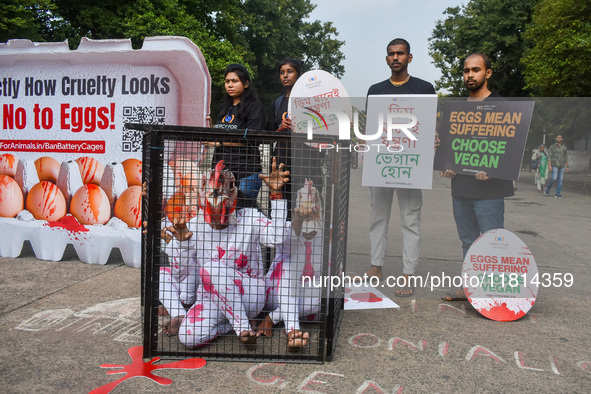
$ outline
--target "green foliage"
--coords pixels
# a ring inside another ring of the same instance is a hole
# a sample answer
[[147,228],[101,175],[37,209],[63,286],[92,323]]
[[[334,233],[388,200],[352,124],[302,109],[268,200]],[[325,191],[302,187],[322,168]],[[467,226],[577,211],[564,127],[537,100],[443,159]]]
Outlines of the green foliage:
[[[343,76],[344,68],[341,64],[344,56],[340,49],[344,42],[337,40],[338,33],[330,22],[306,21],[315,6],[308,0],[223,0],[200,2],[200,8],[193,9],[205,15],[204,24],[219,37],[230,42],[236,47],[241,48],[245,63],[252,71],[253,83],[263,101],[267,103],[282,92],[275,66],[278,61],[288,56],[301,60],[307,69],[320,68],[338,77]],[[221,87],[223,77],[219,81],[214,78],[214,83]]]
[[444,13],[448,17],[437,22],[430,39],[430,54],[436,67],[441,70],[442,76],[436,83],[436,89],[446,89],[452,95],[467,95],[463,85],[462,74],[463,61],[470,53],[479,52],[489,55],[493,64],[493,75],[489,81],[489,87],[503,96],[516,97],[528,95],[523,76],[523,66],[520,60],[525,49],[524,34],[526,27],[530,22],[533,8],[537,0],[470,0],[464,7],[449,7]]
[[48,38],[47,33],[52,23],[50,16],[51,11],[55,8],[50,0],[4,0],[0,5],[0,42],[4,42],[10,39],[17,38],[28,38],[35,41],[44,41]]
[[555,97],[560,96],[591,96],[591,5],[590,1],[570,0],[541,0],[535,7],[532,23],[526,33],[526,37],[532,44],[530,49],[526,51],[523,60],[525,67],[525,79],[529,88],[539,95]]
[[591,91],[591,4],[585,1],[563,0],[540,0],[534,10],[532,21],[526,32],[526,37],[532,45],[525,53],[522,62],[525,67],[524,75],[528,86],[537,96],[552,97],[562,97],[554,99],[546,98],[535,105],[537,115],[532,123],[530,139],[541,141],[543,131],[550,136],[550,143],[557,133],[563,133],[568,147],[575,141],[589,136],[589,125],[591,121],[589,106]]
[[[591,97],[591,5],[590,1],[568,0],[527,0],[516,2],[509,0],[470,0],[466,6],[449,8],[445,12],[446,18],[438,22],[430,39],[430,52],[434,63],[442,72],[442,77],[436,84],[438,89],[445,89],[453,95],[468,95],[463,86],[461,69],[464,58],[471,52],[482,52],[488,54],[493,61],[493,75],[489,83],[490,88],[507,97],[527,96],[531,95],[551,97]],[[535,147],[541,142],[543,133],[547,133],[551,142],[558,132],[564,133],[567,145],[589,134],[588,100],[576,99],[537,100],[527,147]]]
[[187,11],[181,3],[175,0],[103,0],[100,4],[92,0],[55,0],[62,18],[74,27],[70,36],[70,46],[75,48],[82,37],[86,37],[94,39],[131,38],[134,48],[140,48],[145,37],[150,36],[185,36],[192,40],[201,50],[205,58],[213,80],[221,81],[223,68],[230,62],[244,62],[244,50],[214,36],[207,29],[203,21]]
[[340,49],[343,43],[336,38],[338,34],[330,22],[306,21],[315,6],[310,0],[105,0],[98,2],[91,0],[8,0],[7,4],[0,5],[0,41],[16,38],[25,38],[35,41],[61,41],[68,39],[71,48],[75,49],[82,37],[98,39],[131,38],[134,48],[140,48],[145,37],[163,35],[185,36],[192,40],[201,50],[206,60],[214,85],[212,102],[216,107],[223,92],[223,71],[228,63],[242,63],[252,72],[253,82],[263,100],[268,101],[282,92],[275,66],[277,61],[286,57],[300,58],[308,68],[320,68],[341,77],[345,70],[341,64],[344,56]]

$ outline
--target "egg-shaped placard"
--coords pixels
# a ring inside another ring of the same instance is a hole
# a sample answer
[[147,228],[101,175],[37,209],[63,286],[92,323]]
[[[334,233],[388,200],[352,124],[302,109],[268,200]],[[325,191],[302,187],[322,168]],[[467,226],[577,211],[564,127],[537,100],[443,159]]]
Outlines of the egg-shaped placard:
[[484,316],[490,319],[498,321],[514,321],[524,316],[533,306],[537,297],[539,280],[536,262],[530,250],[518,236],[505,229],[493,229],[481,235],[472,245],[466,255],[463,266],[462,275],[464,291],[473,307]]
[[168,219],[173,223],[175,219],[180,220],[187,222],[197,215],[198,208],[197,204],[193,205],[187,205],[187,200],[186,196],[183,192],[177,191],[173,195],[166,203],[165,209],[165,213]]

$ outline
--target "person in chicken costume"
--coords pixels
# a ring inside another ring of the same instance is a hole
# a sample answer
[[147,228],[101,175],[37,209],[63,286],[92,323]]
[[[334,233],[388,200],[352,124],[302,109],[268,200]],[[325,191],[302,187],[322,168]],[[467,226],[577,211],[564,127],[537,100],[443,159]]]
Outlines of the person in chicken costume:
[[288,180],[289,171],[283,171],[283,163],[278,168],[274,157],[270,176],[259,175],[270,189],[272,216],[268,218],[255,208],[236,209],[238,191],[233,173],[224,169],[223,159],[202,177],[199,195],[199,214],[187,223],[178,220],[169,230],[174,234],[174,248],[182,259],[189,260],[188,264],[197,267],[199,283],[196,287],[196,300],[185,315],[177,317],[179,340],[187,347],[201,346],[210,342],[220,335],[234,330],[243,344],[254,344],[259,334],[254,331],[249,320],[259,314],[264,306],[265,296],[264,266],[261,253],[261,244],[271,247],[282,244],[285,236],[286,201],[280,191]]
[[320,311],[322,296],[322,287],[312,285],[312,278],[321,276],[323,272],[323,250],[324,236],[322,204],[319,191],[314,187],[312,179],[306,179],[303,187],[298,190],[291,224],[288,228],[284,243],[276,248],[276,254],[267,275],[267,293],[265,310],[271,311],[262,321],[257,330],[261,335],[273,336],[273,327],[281,322],[284,323],[288,351],[295,352],[307,345],[309,338],[309,333],[300,331],[300,318],[307,317],[312,320]]

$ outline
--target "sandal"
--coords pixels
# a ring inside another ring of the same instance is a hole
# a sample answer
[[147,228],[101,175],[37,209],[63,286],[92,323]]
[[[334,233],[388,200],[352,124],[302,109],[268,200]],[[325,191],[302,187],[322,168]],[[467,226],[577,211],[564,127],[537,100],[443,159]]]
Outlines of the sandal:
[[447,293],[443,298],[442,296],[441,300],[451,302],[463,301],[467,301],[468,300],[463,291],[459,290],[458,292],[454,293]]
[[[403,286],[405,287],[401,287],[395,292],[395,296],[398,297],[410,297],[414,295],[414,286]],[[410,290],[410,292],[408,293],[403,293],[408,290]]]

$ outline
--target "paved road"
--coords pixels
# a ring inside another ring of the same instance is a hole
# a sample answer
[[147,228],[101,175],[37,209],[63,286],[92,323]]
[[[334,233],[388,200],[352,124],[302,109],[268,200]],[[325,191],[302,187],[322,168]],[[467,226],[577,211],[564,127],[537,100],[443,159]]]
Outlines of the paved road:
[[[146,378],[125,380],[115,389],[116,393],[156,392],[167,393],[203,392],[207,393],[246,392],[287,392],[310,391],[337,393],[367,392],[444,393],[469,392],[591,392],[591,340],[589,336],[590,314],[591,197],[584,187],[587,176],[567,176],[563,199],[549,198],[535,191],[532,174],[525,172],[517,184],[516,196],[506,200],[506,228],[520,236],[533,252],[540,272],[573,273],[575,280],[573,288],[541,288],[537,301],[528,315],[516,322],[502,323],[483,318],[466,302],[447,303],[439,300],[446,290],[418,289],[414,298],[394,299],[394,288],[379,288],[401,306],[397,309],[350,311],[345,312],[334,361],[323,364],[271,364],[209,361],[205,367],[195,370],[165,370],[155,373],[172,380],[170,385],[162,386]],[[0,383],[4,393],[58,392],[63,393],[85,393],[113,382],[123,375],[107,375],[101,364],[130,364],[128,349],[142,344],[140,314],[140,270],[125,266],[116,250],[107,264],[100,266],[81,263],[70,248],[61,262],[38,261],[28,245],[18,259],[0,258],[0,328],[4,333],[0,348]],[[449,180],[434,176],[432,191],[424,191],[423,236],[419,274],[446,272],[452,275],[460,271],[461,250],[452,217]],[[363,273],[369,262],[368,231],[368,190],[360,187],[361,170],[354,170],[352,177],[349,233],[347,274]],[[386,275],[399,275],[401,267],[400,233],[397,215],[393,215]]]

